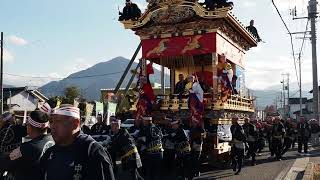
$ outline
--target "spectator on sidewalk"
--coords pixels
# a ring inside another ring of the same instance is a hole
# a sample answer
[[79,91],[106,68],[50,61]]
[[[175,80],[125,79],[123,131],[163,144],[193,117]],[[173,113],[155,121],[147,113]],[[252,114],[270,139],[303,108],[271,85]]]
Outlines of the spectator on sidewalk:
[[319,122],[314,119],[312,119],[308,122],[310,123],[311,133],[311,137],[310,141],[313,147],[314,146],[318,146],[320,141],[319,142],[320,129]]
[[309,123],[307,122],[303,116],[301,117],[300,118],[300,122],[299,122],[297,127],[298,133],[298,152],[301,153],[302,153],[302,146],[304,146],[304,153],[308,153],[308,142],[311,136],[311,131]]

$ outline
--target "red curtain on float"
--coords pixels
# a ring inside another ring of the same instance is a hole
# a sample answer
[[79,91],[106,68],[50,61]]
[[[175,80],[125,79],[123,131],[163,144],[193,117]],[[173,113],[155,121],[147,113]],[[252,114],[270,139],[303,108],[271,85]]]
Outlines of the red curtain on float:
[[175,56],[188,56],[193,55],[206,54],[211,53],[216,51],[216,33],[207,33],[207,34],[188,36],[173,37],[169,38],[159,39],[147,39],[142,41],[142,50],[143,58],[150,59],[155,58]]

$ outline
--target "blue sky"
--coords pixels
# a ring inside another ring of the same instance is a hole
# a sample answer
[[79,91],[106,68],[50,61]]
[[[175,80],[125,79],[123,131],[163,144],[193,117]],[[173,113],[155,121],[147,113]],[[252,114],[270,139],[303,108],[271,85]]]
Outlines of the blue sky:
[[[123,7],[123,0],[0,0],[2,10],[0,14],[0,31],[5,32],[5,73],[17,74],[27,76],[48,76],[53,77],[37,79],[17,77],[5,75],[5,83],[17,85],[30,85],[39,86],[57,77],[64,77],[72,73],[89,67],[99,62],[108,60],[118,56],[131,57],[139,41],[138,37],[130,30],[125,30],[117,20],[118,6]],[[270,0],[242,0],[235,2],[234,13],[244,24],[248,24],[251,19],[255,19],[257,27],[261,36],[266,43],[260,45],[247,53],[247,84],[250,89],[264,89],[280,83],[281,73],[290,72],[292,84],[296,80],[290,48],[289,37],[274,9]],[[289,9],[297,5],[299,14],[305,15],[307,0],[275,0],[279,7],[292,31],[303,31],[306,21],[292,21],[288,15]],[[306,44],[303,62],[303,82],[311,82],[311,72],[310,45],[309,40]],[[145,0],[135,0],[142,7],[146,6]],[[301,40],[295,40],[296,51],[300,45]]]

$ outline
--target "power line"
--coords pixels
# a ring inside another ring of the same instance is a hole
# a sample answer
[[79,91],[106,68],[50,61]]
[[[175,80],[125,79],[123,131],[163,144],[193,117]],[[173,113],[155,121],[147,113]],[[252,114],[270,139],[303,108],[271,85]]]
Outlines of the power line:
[[275,3],[274,4],[274,0],[272,0],[272,2],[276,10],[284,25],[287,30],[290,37],[290,41],[291,45],[292,55],[294,62],[295,72],[298,84],[299,87],[300,85],[298,75],[296,64],[295,52],[294,49],[293,40],[292,33],[290,31],[283,18]]
[[37,79],[73,79],[88,78],[92,77],[107,76],[117,74],[123,73],[123,71],[117,71],[119,72],[115,72],[102,74],[89,75],[83,76],[71,76],[63,78],[54,77],[46,76],[29,76],[16,74],[8,73],[3,73],[6,75],[18,77],[30,78]]
[[305,32],[303,38],[303,39],[300,50],[299,55],[299,62],[301,60],[301,56],[305,42],[307,32],[309,23],[309,19],[306,24]]

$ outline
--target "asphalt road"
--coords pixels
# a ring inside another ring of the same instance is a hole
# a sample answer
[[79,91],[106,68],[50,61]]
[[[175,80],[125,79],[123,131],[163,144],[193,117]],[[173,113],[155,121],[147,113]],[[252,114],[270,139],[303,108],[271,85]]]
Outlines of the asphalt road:
[[[286,175],[295,162],[297,158],[301,158],[296,149],[291,150],[285,154],[282,161],[277,161],[272,158],[269,158],[270,154],[267,150],[267,148],[265,148],[261,155],[262,156],[257,156],[257,162],[256,160],[257,165],[253,166],[249,165],[251,164],[250,160],[245,160],[244,165],[242,171],[239,175],[235,175],[231,168],[224,168],[210,167],[207,163],[203,163],[201,169],[201,176],[194,179],[197,180],[216,180],[214,179],[221,180],[266,180],[283,179]],[[314,150],[310,152],[310,162],[320,162],[320,150]],[[116,178],[122,180],[130,179],[127,173],[123,172],[120,172]],[[176,179],[169,174],[163,173],[163,176],[159,179],[172,180]],[[297,174],[297,179],[302,179],[303,173]]]

